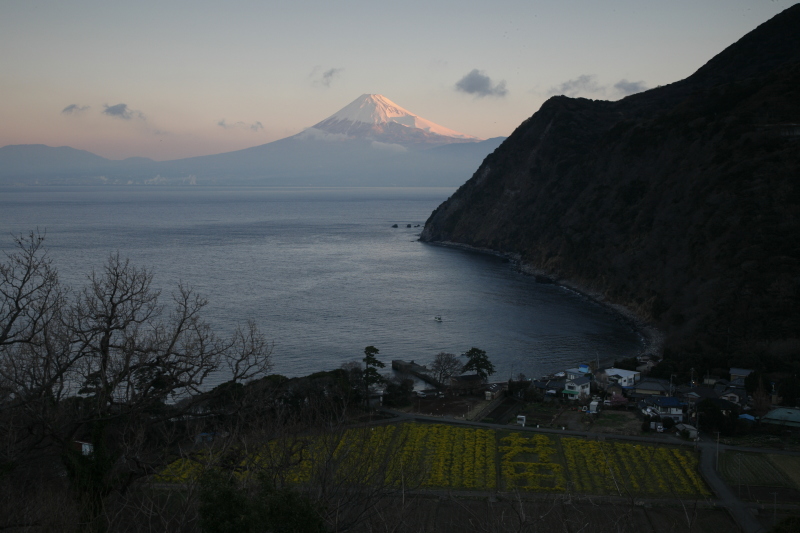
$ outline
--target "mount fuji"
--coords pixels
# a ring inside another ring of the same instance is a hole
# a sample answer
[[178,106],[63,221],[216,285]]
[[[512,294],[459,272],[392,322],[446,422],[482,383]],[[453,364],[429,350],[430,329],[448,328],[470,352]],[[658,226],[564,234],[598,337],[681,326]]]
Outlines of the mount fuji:
[[123,161],[114,161],[66,147],[54,148],[41,145],[0,147],[0,183],[86,183],[142,183],[289,186],[459,186],[469,178],[486,156],[502,143],[503,137],[485,140],[450,129],[413,114],[380,94],[364,94],[329,117],[293,136],[243,150],[162,162],[134,158]]
[[406,110],[382,95],[376,94],[364,94],[333,115],[301,133],[300,135],[313,135],[317,132],[332,135],[344,135],[349,138],[362,139],[370,139],[379,142],[398,145],[410,149],[422,149],[449,144],[478,142],[482,139],[455,131],[422,118]]

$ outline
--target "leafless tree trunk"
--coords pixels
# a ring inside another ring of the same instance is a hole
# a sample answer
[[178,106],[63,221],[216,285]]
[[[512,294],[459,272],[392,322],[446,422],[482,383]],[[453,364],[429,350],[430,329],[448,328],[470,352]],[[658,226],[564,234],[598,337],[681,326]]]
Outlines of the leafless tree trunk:
[[[207,407],[213,395],[206,391],[206,378],[220,371],[234,383],[243,383],[271,369],[271,346],[252,322],[237,330],[230,339],[219,338],[201,316],[207,301],[182,284],[177,287],[167,308],[160,303],[161,292],[152,288],[152,272],[134,267],[117,255],[110,256],[102,271],[91,273],[88,285],[71,296],[59,285],[57,273],[45,254],[42,236],[33,233],[17,240],[17,248],[0,267],[0,474],[27,465],[45,465],[53,471],[65,472],[87,521],[96,521],[111,494],[124,494],[134,481],[157,471],[173,458],[177,444],[190,438],[190,420],[213,415]],[[74,447],[76,439],[92,443],[94,452],[86,457]]]
[[449,385],[450,377],[461,373],[463,366],[456,355],[451,353],[441,352],[435,355],[435,357],[431,366],[431,370],[436,380],[446,386]]

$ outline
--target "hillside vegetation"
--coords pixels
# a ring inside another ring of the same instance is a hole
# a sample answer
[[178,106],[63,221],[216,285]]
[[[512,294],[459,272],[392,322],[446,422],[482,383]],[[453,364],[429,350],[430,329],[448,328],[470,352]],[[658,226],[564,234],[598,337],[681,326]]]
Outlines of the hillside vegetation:
[[687,79],[614,102],[559,96],[551,98],[486,159],[469,181],[431,215],[420,238],[427,242],[451,242],[501,252],[517,258],[526,268],[568,281],[628,308],[666,333],[665,354],[684,368],[734,365],[796,371],[800,340],[800,100],[800,4],[773,18],[718,55]]

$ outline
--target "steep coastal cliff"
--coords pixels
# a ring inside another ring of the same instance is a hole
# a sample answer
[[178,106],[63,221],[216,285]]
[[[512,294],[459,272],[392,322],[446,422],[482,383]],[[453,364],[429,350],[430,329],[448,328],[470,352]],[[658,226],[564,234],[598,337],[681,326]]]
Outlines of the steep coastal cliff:
[[624,305],[666,333],[666,356],[688,363],[699,357],[722,365],[734,362],[745,365],[759,357],[774,367],[796,366],[800,348],[800,77],[800,5],[796,5],[752,31],[686,79],[614,102],[553,96],[487,158],[470,180],[432,213],[420,237],[425,242],[452,242],[514,255],[526,266],[601,294],[608,302]]

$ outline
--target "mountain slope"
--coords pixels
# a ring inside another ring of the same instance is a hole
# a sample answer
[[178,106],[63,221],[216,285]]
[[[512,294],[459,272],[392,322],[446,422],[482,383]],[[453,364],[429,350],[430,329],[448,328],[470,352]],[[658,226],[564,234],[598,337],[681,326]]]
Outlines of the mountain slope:
[[501,139],[482,140],[441,126],[413,114],[380,95],[363,95],[337,113],[296,135],[270,143],[231,152],[156,163],[152,161],[133,158],[123,161],[112,161],[69,148],[52,148],[41,145],[0,148],[0,183],[145,183],[295,186],[437,186],[454,187],[463,183],[486,156],[498,146]]
[[428,148],[439,145],[463,142],[477,142],[481,139],[455,131],[422,118],[404,109],[382,95],[374,94],[364,94],[330,117],[314,125],[313,129],[330,134],[342,134],[352,138],[368,139],[384,143],[398,144],[408,148]]
[[[263,145],[228,153],[169,162],[163,166],[165,175],[181,175],[190,174],[227,183],[237,180],[244,182],[277,185],[329,186],[333,185],[358,186],[457,186],[463,183],[485,157],[499,144],[456,132],[415,115],[381,95],[364,94],[326,119],[296,135]],[[451,152],[443,149],[454,144],[465,147],[461,152]]]
[[614,102],[552,97],[483,162],[473,177],[431,215],[420,237],[426,242],[447,241],[503,252],[516,257],[530,270],[561,278],[628,307],[666,332],[666,353],[684,365],[738,364],[747,367],[797,367],[800,354],[800,90],[800,4],[764,24],[718,55],[688,79]]

